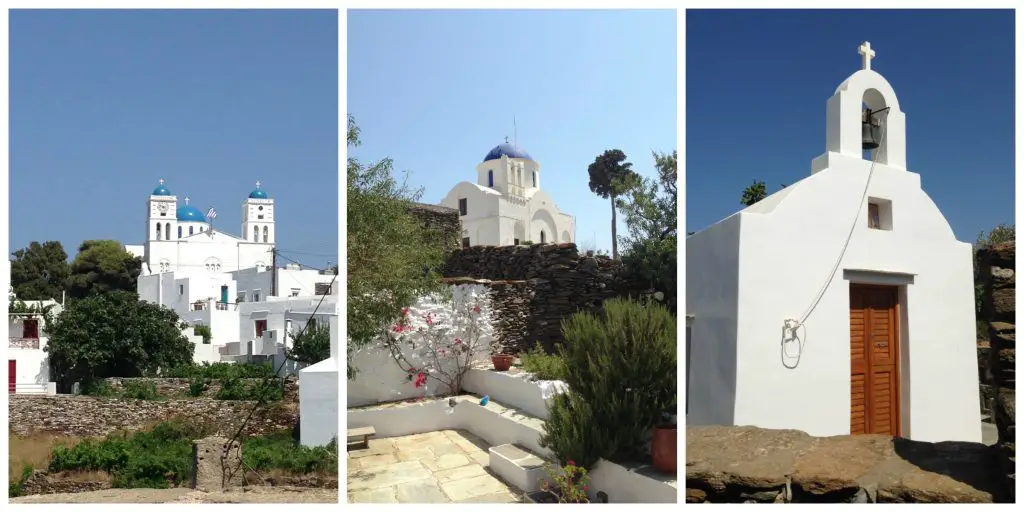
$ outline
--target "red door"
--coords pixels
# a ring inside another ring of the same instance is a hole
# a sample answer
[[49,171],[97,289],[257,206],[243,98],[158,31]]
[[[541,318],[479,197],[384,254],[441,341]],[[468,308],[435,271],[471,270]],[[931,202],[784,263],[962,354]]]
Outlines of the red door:
[[256,337],[258,338],[262,337],[263,333],[267,328],[267,320],[256,320],[255,325]]
[[16,389],[16,360],[9,360],[9,394],[14,394]]

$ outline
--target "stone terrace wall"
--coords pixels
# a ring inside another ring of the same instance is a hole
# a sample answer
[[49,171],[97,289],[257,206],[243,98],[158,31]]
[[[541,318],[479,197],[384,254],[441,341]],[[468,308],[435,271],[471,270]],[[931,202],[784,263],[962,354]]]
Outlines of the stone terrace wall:
[[492,310],[498,313],[495,326],[496,336],[505,352],[514,353],[520,353],[532,349],[532,343],[528,342],[529,338],[532,302],[535,294],[535,289],[532,281],[499,281],[481,280],[469,278],[443,278],[443,282],[451,285],[472,284],[479,284],[487,287],[491,293]]
[[461,224],[458,210],[446,207],[421,203],[413,203],[409,210],[412,215],[421,220],[429,240],[438,242],[445,248],[446,252],[457,250],[460,245]]
[[798,430],[771,430],[748,427],[713,426],[709,427],[686,427],[686,502],[691,503],[1004,503],[1012,502],[1004,488],[1004,475],[996,463],[997,451],[981,444],[956,442],[926,443],[879,435],[840,436],[816,438]]
[[1008,242],[979,250],[977,256],[978,269],[983,283],[982,314],[983,320],[988,323],[990,345],[988,367],[992,396],[992,413],[998,432],[998,441],[996,447],[999,453],[999,464],[1005,479],[1005,484],[1012,498],[1015,487],[1015,242]]
[[627,281],[621,262],[601,256],[593,257],[579,254],[575,244],[537,244],[530,246],[476,246],[456,251],[447,257],[442,273],[446,278],[463,277],[502,282],[504,298],[498,298],[497,312],[505,314],[499,305],[509,304],[509,314],[518,318],[512,322],[526,322],[526,326],[516,325],[505,330],[507,349],[521,350],[539,343],[548,351],[562,341],[561,321],[580,310],[597,312],[604,300],[616,297],[638,297],[648,289],[639,283]]
[[[188,396],[191,380],[184,378],[109,378],[105,380],[116,393],[124,389],[126,383],[133,382],[144,382],[151,381],[155,383],[158,396],[164,398],[181,398],[185,399],[204,398],[214,398],[222,386],[218,379],[209,379],[207,387],[201,395],[197,397]],[[290,402],[298,402],[298,378],[293,374],[284,379],[285,390],[284,395],[284,400]],[[240,380],[248,386],[259,384],[263,379],[249,378]]]
[[[134,430],[175,418],[182,418],[215,426],[218,434],[230,436],[234,434],[251,410],[255,402],[199,399],[185,400],[162,400],[150,401],[68,396],[10,395],[9,400],[9,430],[16,435],[28,435],[40,432],[79,437],[103,436],[118,430]],[[265,403],[247,424],[246,435],[257,435],[293,428],[298,419],[298,407],[292,403]]]

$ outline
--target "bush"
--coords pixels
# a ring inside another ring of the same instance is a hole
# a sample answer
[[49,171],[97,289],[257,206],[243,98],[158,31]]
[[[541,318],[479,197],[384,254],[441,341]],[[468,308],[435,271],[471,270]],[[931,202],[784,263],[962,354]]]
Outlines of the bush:
[[258,471],[277,469],[299,474],[316,473],[336,474],[338,470],[338,452],[336,439],[326,446],[316,447],[310,447],[298,445],[290,433],[281,433],[253,439],[243,444],[242,452],[243,462],[251,468]]
[[235,378],[239,379],[250,378],[266,378],[276,376],[276,372],[271,363],[204,363],[200,365],[186,365],[173,368],[161,373],[160,377],[175,378],[191,378],[222,379]]
[[151,380],[128,380],[122,382],[122,389],[120,394],[121,398],[141,400],[156,400],[161,398],[158,393],[156,383]]
[[566,376],[566,371],[565,362],[559,354],[547,354],[540,346],[536,346],[527,353],[520,354],[523,369],[528,372],[534,374],[539,380],[565,380]]
[[214,397],[218,400],[256,400],[275,401],[283,399],[283,382],[279,378],[267,379],[263,379],[253,383],[247,383],[237,378],[221,379],[221,387]]
[[95,397],[112,397],[116,395],[115,391],[108,381],[101,379],[86,379],[81,382],[80,387],[80,394]]
[[563,463],[570,459],[589,469],[601,457],[617,462],[644,461],[648,458],[647,445],[652,427],[660,421],[664,411],[672,408],[677,396],[676,329],[675,319],[664,306],[656,303],[641,303],[619,299],[607,300],[600,316],[581,311],[564,321],[562,327],[565,343],[559,350],[565,363],[568,392],[554,398],[541,440],[541,445],[552,450]]
[[190,379],[189,385],[188,396],[195,397],[199,397],[208,389],[210,380],[200,377],[194,377]]

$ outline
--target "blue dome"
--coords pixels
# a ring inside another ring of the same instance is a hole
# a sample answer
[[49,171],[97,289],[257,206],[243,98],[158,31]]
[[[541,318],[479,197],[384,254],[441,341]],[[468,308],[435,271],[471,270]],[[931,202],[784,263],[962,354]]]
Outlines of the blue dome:
[[207,220],[202,212],[194,206],[186,205],[177,209],[176,216],[178,221],[191,222],[206,222]]
[[510,158],[517,158],[529,160],[533,160],[531,156],[523,149],[506,142],[495,147],[486,155],[484,162],[499,159],[503,155],[507,156]]
[[154,196],[170,196],[172,195],[168,188],[165,186],[163,178],[161,179],[159,184],[153,191],[151,195]]
[[268,197],[267,193],[264,191],[260,189],[255,189],[250,193],[248,197],[250,198],[261,199],[267,199]]

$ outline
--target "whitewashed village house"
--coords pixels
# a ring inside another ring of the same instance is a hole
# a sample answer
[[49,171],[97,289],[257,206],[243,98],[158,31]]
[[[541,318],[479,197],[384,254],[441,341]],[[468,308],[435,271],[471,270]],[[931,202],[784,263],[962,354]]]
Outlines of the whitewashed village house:
[[[9,314],[8,329],[9,343],[7,352],[8,360],[8,394],[56,394],[56,383],[51,381],[49,362],[45,349],[48,339],[46,328],[46,313],[57,316],[61,311],[61,304],[54,300],[32,301],[23,301],[18,299],[11,288],[8,295],[9,303]],[[6,271],[10,270],[9,260]]]
[[334,287],[331,296],[332,300],[321,305],[321,309],[327,313],[330,333],[330,355],[328,359],[299,370],[299,432],[300,445],[308,446],[322,446],[337,438],[338,428],[339,394],[338,372],[341,365],[340,361],[339,292],[340,287]]
[[798,429],[817,436],[871,433],[897,435],[921,441],[981,441],[971,245],[958,241],[944,216],[921,187],[921,175],[907,168],[906,117],[890,83],[870,66],[875,53],[866,42],[860,48],[864,67],[844,80],[826,104],[826,151],[811,162],[811,175],[687,238],[687,389],[686,404],[688,425],[752,425],[765,428]]
[[488,152],[483,162],[477,166],[477,178],[475,182],[463,181],[454,186],[440,205],[459,210],[462,227],[462,246],[493,245],[519,245],[525,242],[544,243],[575,242],[575,218],[559,210],[551,196],[541,188],[540,164],[521,148],[505,141]]

